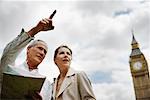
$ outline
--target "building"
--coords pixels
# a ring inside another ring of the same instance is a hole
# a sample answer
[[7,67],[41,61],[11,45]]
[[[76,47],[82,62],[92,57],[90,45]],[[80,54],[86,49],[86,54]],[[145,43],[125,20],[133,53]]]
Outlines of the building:
[[132,50],[131,52],[129,61],[131,73],[133,81],[134,88],[136,99],[137,100],[150,100],[150,82],[149,71],[147,62],[144,55],[141,51],[139,47],[139,45],[134,36],[133,34],[133,36],[131,46],[132,46]]

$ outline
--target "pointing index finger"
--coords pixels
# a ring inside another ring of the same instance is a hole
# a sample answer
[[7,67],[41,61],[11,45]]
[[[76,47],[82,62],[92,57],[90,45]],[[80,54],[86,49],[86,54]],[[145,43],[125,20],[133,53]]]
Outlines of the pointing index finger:
[[54,10],[54,11],[50,16],[49,18],[52,19],[55,14],[56,14],[56,10]]

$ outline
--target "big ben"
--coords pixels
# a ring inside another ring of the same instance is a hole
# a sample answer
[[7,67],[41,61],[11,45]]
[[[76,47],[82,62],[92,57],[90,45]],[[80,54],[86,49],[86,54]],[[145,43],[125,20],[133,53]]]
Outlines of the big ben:
[[144,55],[141,51],[139,47],[139,45],[134,36],[134,35],[133,33],[132,44],[131,42],[132,50],[130,56],[129,65],[130,63],[130,68],[132,76],[134,88],[135,92],[136,100],[150,100],[150,82],[149,71],[147,62]]

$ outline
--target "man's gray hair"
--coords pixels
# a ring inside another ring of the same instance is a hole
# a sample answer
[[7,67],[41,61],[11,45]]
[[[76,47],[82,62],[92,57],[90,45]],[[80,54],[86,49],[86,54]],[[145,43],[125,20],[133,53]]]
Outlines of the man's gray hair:
[[47,48],[48,48],[48,46],[46,42],[42,40],[38,39],[39,40],[35,40],[31,42],[28,46],[29,48],[34,46],[38,44],[40,42],[44,43]]

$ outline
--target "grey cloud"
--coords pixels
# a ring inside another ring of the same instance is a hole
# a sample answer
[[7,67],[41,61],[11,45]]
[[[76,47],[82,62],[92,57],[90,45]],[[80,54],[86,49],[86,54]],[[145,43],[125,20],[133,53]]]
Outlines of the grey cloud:
[[126,15],[131,13],[132,11],[132,10],[127,8],[127,9],[119,11],[114,12],[114,16]]
[[[126,2],[120,1],[112,1],[114,0],[106,1],[100,1],[96,0],[98,1],[85,1],[79,2],[78,1],[77,6],[76,8],[80,11],[85,12],[87,12],[83,14],[87,15],[88,13],[88,16],[94,16],[98,14],[103,14],[107,16],[113,16],[113,15],[116,10],[117,12],[119,8],[121,11],[121,9],[123,10],[127,7],[123,4]],[[125,3],[130,3],[128,2],[127,2]]]
[[100,45],[103,47],[101,48],[108,49],[115,50],[113,49],[118,50],[120,50],[124,48],[126,43],[127,40],[128,42],[129,38],[124,38],[122,34],[118,35],[120,34],[115,34],[118,33],[114,31],[113,33],[113,30],[107,33],[111,33],[109,34],[105,37],[102,39]]
[[[26,4],[25,4],[22,2],[14,2],[16,1],[10,2],[6,1],[5,3],[5,1],[1,1],[0,4],[0,13],[1,11],[0,16],[1,21],[0,24],[0,40],[3,41],[7,41],[5,40],[10,38],[15,34],[16,34],[14,30],[16,30],[20,28],[21,26],[23,24],[19,24],[25,22],[25,19],[22,19],[26,17],[24,16],[28,16],[29,13],[30,15],[29,9],[26,8]],[[22,30],[20,29],[20,31],[18,33]]]

